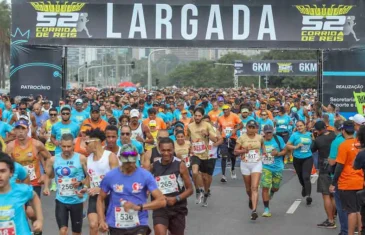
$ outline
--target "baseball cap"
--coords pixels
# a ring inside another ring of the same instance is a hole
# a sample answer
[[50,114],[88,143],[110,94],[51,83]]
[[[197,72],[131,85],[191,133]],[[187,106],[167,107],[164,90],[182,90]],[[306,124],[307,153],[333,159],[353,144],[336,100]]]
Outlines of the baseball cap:
[[248,113],[250,111],[246,108],[243,108],[241,111],[241,113]]
[[91,107],[90,111],[91,113],[95,111],[98,112],[100,112],[100,107],[97,105],[95,105]]
[[274,130],[273,126],[269,125],[265,125],[263,129],[263,132],[266,133],[273,133],[274,131]]
[[314,126],[314,129],[318,131],[325,130],[326,129],[326,125],[323,121],[319,120],[321,121],[317,121]]
[[339,129],[340,130],[356,131],[355,130],[355,126],[353,121],[345,121]]
[[359,125],[363,125],[365,123],[365,119],[363,115],[359,114],[357,114],[353,116],[348,119],[354,122]]
[[66,105],[62,106],[60,111],[62,112],[62,111],[66,109],[70,111],[71,111],[71,107],[69,105]]
[[140,114],[138,110],[136,109],[132,109],[130,112],[130,116],[131,118],[135,117],[139,117]]
[[28,128],[29,126],[27,121],[23,120],[20,120],[15,123],[15,128],[16,128],[20,126],[24,128]]
[[19,118],[19,120],[24,120],[28,122],[29,122],[29,117],[26,115],[20,115]]
[[81,99],[77,99],[75,102],[75,104],[83,104],[83,100]]
[[253,120],[249,120],[251,121],[248,121],[246,125],[247,127],[250,126],[255,126],[256,127],[257,126],[257,122]]
[[334,127],[338,130],[340,130],[343,124],[343,121],[341,120],[336,120],[334,124]]
[[224,98],[220,96],[219,96],[217,100],[219,101],[217,102],[224,102]]
[[226,104],[222,106],[223,111],[224,110],[227,109],[230,109],[230,106]]
[[119,156],[118,156],[120,161],[123,163],[131,162],[135,162],[137,161],[138,153],[136,149],[133,145],[129,144],[126,144],[121,147],[121,148]]
[[108,119],[108,123],[111,125],[117,125],[117,119],[115,117],[111,117]]
[[157,122],[154,120],[150,120],[149,125],[150,126],[156,127],[157,126]]

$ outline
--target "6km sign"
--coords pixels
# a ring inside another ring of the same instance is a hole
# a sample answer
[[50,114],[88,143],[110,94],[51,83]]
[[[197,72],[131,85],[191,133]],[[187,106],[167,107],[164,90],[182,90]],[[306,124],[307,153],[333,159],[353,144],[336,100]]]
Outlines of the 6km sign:
[[236,60],[234,63],[235,71],[235,75],[238,76],[266,75],[269,76],[317,76],[317,62],[315,61],[255,61],[244,61]]

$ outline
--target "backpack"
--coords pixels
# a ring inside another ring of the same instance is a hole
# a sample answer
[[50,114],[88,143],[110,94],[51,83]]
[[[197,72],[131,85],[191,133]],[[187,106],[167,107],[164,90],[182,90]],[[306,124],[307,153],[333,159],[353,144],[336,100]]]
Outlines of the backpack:
[[276,142],[279,147],[279,148],[280,152],[279,150],[280,153],[283,149],[278,138],[276,134],[273,135],[273,136]]

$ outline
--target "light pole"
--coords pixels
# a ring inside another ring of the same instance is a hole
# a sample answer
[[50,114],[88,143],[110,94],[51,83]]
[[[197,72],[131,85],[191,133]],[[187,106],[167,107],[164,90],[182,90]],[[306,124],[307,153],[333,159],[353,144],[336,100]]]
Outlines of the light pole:
[[147,85],[148,90],[151,90],[152,88],[152,82],[151,67],[151,55],[156,52],[161,51],[165,51],[169,49],[154,49],[156,50],[151,50],[151,51],[148,56],[148,85],[147,83],[148,87]]
[[87,68],[87,84],[89,81],[89,70],[93,68],[101,68],[115,66],[130,66],[133,64],[126,63],[124,64],[119,64],[105,65],[101,65],[91,66]]
[[78,88],[80,88],[80,78],[81,80],[80,75],[80,68],[81,70],[84,66],[85,68],[85,64],[83,65],[78,68],[78,73],[77,71],[78,77]]

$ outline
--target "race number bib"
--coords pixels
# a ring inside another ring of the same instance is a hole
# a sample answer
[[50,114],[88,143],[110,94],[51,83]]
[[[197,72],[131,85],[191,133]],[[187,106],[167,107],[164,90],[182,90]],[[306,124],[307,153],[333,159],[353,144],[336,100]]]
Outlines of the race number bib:
[[37,179],[36,173],[35,170],[35,166],[32,164],[24,166],[26,169],[30,179],[32,181],[36,179]]
[[279,128],[281,129],[285,129],[286,131],[287,127],[286,125],[280,125]]
[[0,235],[16,235],[15,223],[12,221],[3,221],[5,222],[0,222]]
[[73,183],[77,182],[77,180],[76,178],[72,178],[64,177],[65,178],[58,179],[59,191],[60,196],[72,196],[76,195],[76,190],[73,186]]
[[304,145],[300,147],[300,151],[301,153],[305,153],[309,152],[310,148],[310,145]]
[[173,174],[169,175],[159,176],[155,177],[157,184],[158,187],[162,193],[163,195],[168,194],[176,192],[178,192],[178,186],[175,174]]
[[140,223],[137,211],[129,211],[128,213],[126,212],[125,211],[123,207],[115,207],[115,227],[118,228],[129,228],[138,226]]
[[232,134],[233,128],[230,127],[226,127],[224,130],[224,132],[226,136]]
[[264,164],[269,165],[275,164],[274,163],[274,157],[270,154],[272,153],[267,153],[266,156],[264,156],[262,160]]
[[201,154],[206,152],[206,146],[205,142],[201,141],[200,142],[196,142],[192,143],[193,151],[196,154]]
[[186,167],[188,167],[189,169],[190,165],[190,157],[187,155],[182,155],[182,158],[186,165]]
[[100,184],[102,180],[104,177],[104,175],[98,175],[90,177],[91,178],[91,182],[90,184],[91,188],[100,187]]
[[249,150],[249,151],[245,156],[245,158],[246,162],[251,163],[257,163],[260,159],[260,157],[259,150]]

